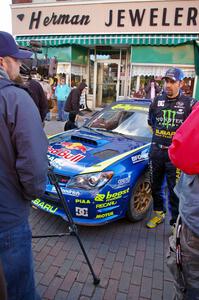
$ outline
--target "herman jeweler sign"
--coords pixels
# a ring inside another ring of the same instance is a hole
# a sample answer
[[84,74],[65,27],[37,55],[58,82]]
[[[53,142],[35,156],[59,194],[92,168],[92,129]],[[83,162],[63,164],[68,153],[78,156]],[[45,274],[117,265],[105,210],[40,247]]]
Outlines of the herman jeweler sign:
[[100,2],[62,3],[35,4],[29,5],[12,5],[13,35],[22,35],[61,34],[78,34],[131,33],[199,33],[199,0],[195,1],[190,1],[157,1],[105,2]]

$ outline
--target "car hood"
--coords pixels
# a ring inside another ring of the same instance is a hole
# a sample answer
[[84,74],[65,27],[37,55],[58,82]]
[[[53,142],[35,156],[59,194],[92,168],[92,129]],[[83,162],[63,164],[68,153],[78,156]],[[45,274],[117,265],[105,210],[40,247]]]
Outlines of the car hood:
[[51,165],[53,165],[56,170],[56,172],[61,174],[65,173],[70,176],[72,176],[86,171],[94,166],[99,166],[103,162],[107,162],[111,160],[114,162],[118,160],[126,155],[133,153],[138,148],[144,145],[148,144],[148,141],[144,142],[136,138],[136,140],[114,133],[103,131],[97,131],[90,129],[82,128],[68,131],[57,135],[50,138],[49,141],[48,157],[50,161]]

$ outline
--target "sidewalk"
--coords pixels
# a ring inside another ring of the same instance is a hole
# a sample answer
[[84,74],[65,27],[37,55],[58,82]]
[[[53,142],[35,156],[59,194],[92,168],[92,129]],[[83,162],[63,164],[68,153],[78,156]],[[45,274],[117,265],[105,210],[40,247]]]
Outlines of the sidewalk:
[[[33,239],[33,250],[34,254],[37,286],[42,299],[69,300],[122,300],[126,299],[131,300],[172,300],[173,288],[172,280],[166,265],[166,255],[168,247],[168,238],[170,233],[170,229],[167,216],[166,222],[159,225],[156,229],[152,230],[145,228],[146,220],[136,223],[130,223],[125,219],[99,227],[87,227],[79,226],[79,234],[95,273],[100,279],[100,285],[94,286],[92,277],[82,252],[76,238],[72,236]],[[30,220],[33,230],[33,235],[38,234],[47,234],[65,232],[67,231],[67,224],[62,219],[36,209],[31,210]],[[51,135],[56,133],[63,129],[64,123],[55,121],[46,122],[45,130],[47,134]]]

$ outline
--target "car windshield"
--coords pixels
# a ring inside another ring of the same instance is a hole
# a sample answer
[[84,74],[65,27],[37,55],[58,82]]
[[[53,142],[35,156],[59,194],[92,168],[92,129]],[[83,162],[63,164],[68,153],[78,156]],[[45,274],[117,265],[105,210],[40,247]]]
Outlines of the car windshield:
[[101,130],[109,131],[133,137],[151,138],[151,132],[147,122],[147,116],[148,108],[140,106],[137,106],[129,104],[115,104],[115,105],[108,107],[104,109],[98,113],[87,123],[87,127],[96,129]]

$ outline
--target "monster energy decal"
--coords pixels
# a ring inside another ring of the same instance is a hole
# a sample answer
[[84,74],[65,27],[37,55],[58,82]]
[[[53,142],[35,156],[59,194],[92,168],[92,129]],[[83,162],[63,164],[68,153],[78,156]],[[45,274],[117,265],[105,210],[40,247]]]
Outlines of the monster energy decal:
[[170,110],[163,110],[163,121],[162,125],[166,127],[168,130],[169,126],[174,127],[176,126],[176,111]]

